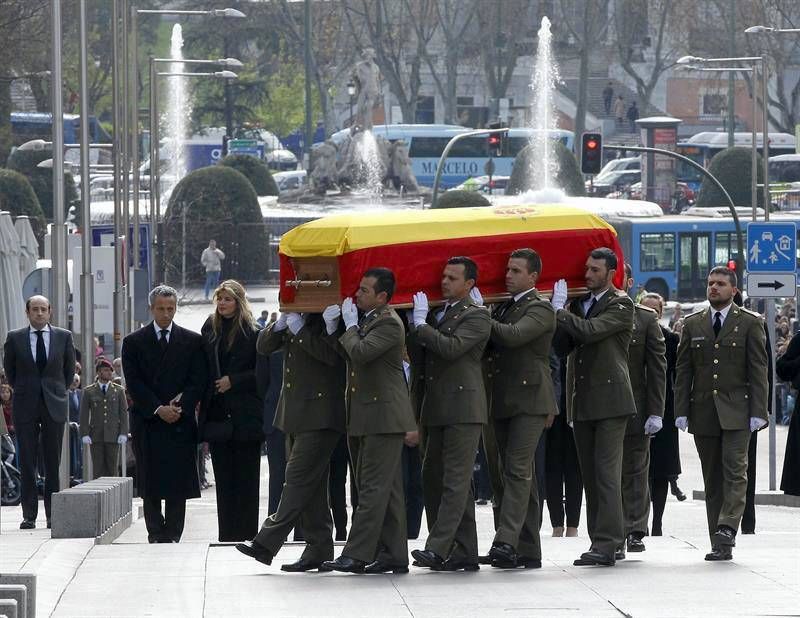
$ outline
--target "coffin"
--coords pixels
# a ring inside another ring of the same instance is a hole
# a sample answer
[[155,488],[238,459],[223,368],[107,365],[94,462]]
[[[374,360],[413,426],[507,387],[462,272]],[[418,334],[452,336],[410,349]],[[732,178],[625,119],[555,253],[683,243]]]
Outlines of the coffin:
[[[542,258],[543,268],[537,287],[547,294],[557,279],[566,278],[572,295],[585,292],[584,267],[588,252],[603,245],[616,251],[621,266],[624,258],[615,231],[607,222],[585,210],[559,203],[479,208],[368,212],[364,211],[328,216],[299,226],[284,234],[279,245],[281,285],[279,295],[281,311],[320,312],[327,306],[354,295],[364,271],[372,267],[388,267],[396,274],[397,286],[391,304],[396,307],[410,307],[414,292],[424,291],[433,303],[441,299],[440,280],[444,264],[449,257],[466,255],[478,263],[478,286],[487,303],[508,299],[504,282],[507,257],[515,249],[526,247],[536,250]],[[619,267],[615,284],[621,287],[624,271]]]

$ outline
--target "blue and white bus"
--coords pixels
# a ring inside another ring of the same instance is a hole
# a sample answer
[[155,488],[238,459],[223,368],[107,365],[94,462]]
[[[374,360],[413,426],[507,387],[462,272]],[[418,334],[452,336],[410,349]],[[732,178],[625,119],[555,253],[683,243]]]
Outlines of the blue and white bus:
[[[13,144],[18,145],[35,139],[52,140],[52,114],[36,112],[12,112],[10,116]],[[63,114],[63,135],[65,143],[80,143],[80,116],[73,114]],[[110,143],[112,139],[100,124],[96,117],[90,115],[89,120],[90,139],[94,143]]]
[[[419,184],[432,187],[439,159],[448,142],[455,136],[473,130],[457,125],[435,124],[394,124],[373,126],[373,133],[391,142],[402,140],[407,144],[412,167]],[[485,175],[485,165],[489,159],[488,140],[486,136],[467,138],[455,144],[447,159],[441,180],[441,188],[449,188],[461,184],[469,178]],[[494,176],[510,176],[515,156],[531,141],[536,132],[532,129],[520,128],[511,128],[503,141],[502,156],[493,158],[495,166]],[[560,141],[571,151],[574,146],[574,133],[564,130],[553,130],[548,133],[552,139]],[[330,139],[339,145],[350,133],[347,129],[333,134]]]
[[[737,241],[733,219],[728,216],[718,216],[717,210],[693,208],[685,214],[638,218],[630,217],[615,217],[607,219],[615,228],[626,259],[632,265],[632,274],[637,286],[643,284],[646,290],[659,293],[667,300],[690,301],[706,300],[706,275],[712,266],[725,265],[738,258]],[[770,221],[800,222],[800,212],[771,213]],[[748,217],[740,213],[740,222],[745,243]],[[800,254],[796,264],[800,274]]]

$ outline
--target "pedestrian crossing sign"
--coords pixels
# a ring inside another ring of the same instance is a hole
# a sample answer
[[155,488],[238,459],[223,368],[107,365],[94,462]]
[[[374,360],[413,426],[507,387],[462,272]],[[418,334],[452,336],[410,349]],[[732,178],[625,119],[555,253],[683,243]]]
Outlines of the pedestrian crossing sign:
[[753,222],[748,224],[747,231],[747,270],[754,273],[763,272],[771,273],[780,272],[795,272],[797,268],[796,264],[797,256],[797,235],[795,223],[777,222]]

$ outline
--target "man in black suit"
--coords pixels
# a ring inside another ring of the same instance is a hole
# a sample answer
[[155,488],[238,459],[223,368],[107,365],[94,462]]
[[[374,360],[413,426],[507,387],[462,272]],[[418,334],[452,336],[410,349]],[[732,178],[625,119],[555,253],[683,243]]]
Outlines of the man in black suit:
[[[153,321],[127,336],[123,341],[122,360],[126,384],[133,403],[131,409],[131,433],[137,468],[137,490],[142,499],[149,543],[179,542],[184,525],[186,499],[201,497],[196,462],[196,445],[198,437],[195,409],[202,395],[208,377],[201,336],[173,323],[177,305],[177,291],[169,286],[159,285],[150,292],[149,301]],[[162,498],[165,502],[164,514],[161,507]]]
[[75,352],[71,332],[50,325],[51,307],[48,299],[42,296],[32,296],[26,303],[26,312],[30,326],[9,332],[5,343],[3,364],[7,378],[14,391],[12,414],[18,440],[22,485],[22,500],[23,518],[20,529],[34,529],[38,511],[38,499],[36,483],[36,469],[37,449],[41,438],[45,475],[44,503],[48,529],[51,516],[51,494],[59,490],[59,467],[64,427],[68,412],[67,390],[75,375]]

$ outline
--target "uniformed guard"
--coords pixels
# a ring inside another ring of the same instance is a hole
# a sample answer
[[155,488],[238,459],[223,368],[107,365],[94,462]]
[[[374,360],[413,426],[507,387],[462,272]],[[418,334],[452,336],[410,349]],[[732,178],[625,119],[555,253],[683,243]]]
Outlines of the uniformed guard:
[[84,388],[81,400],[79,429],[83,444],[90,445],[93,473],[94,478],[118,475],[120,445],[125,445],[128,439],[129,425],[127,402],[123,387],[113,382],[113,364],[105,358],[100,358],[96,365],[97,382]]
[[333,558],[333,530],[328,495],[329,460],[345,429],[345,407],[344,403],[345,371],[344,360],[326,339],[336,332],[339,312],[335,311],[329,309],[323,314],[281,314],[279,319],[259,334],[257,349],[260,354],[268,355],[282,348],[284,357],[282,385],[274,425],[287,435],[288,458],[285,473],[285,481],[277,511],[267,518],[252,543],[237,543],[237,549],[263,563],[270,564],[292,528],[298,525],[302,530],[307,547],[297,562],[282,565],[281,570],[289,572],[326,571],[323,562]]
[[[395,288],[394,274],[387,268],[372,268],[364,273],[356,294],[356,304],[348,297],[341,305],[341,318],[346,329],[338,341],[348,360],[347,387],[347,428],[358,491],[358,501],[347,542],[339,558],[325,563],[325,568],[352,573],[408,573],[407,532],[401,463],[405,434],[416,429],[403,365],[404,347],[404,327],[401,319],[388,305]],[[363,315],[359,321],[359,309]]]
[[614,287],[613,280],[618,266],[616,253],[605,247],[593,250],[586,261],[585,279],[588,295],[572,300],[568,309],[564,309],[568,294],[567,283],[563,279],[556,282],[551,302],[556,311],[557,329],[554,338],[554,349],[563,356],[569,353],[567,371],[567,400],[568,416],[574,424],[574,435],[587,498],[587,527],[591,542],[590,549],[573,562],[575,566],[601,565],[613,566],[617,558],[617,550],[624,542],[624,526],[621,488],[623,445],[628,419],[637,413],[628,371],[628,349],[632,334],[634,315],[633,302],[628,295]]
[[477,265],[469,257],[456,257],[449,259],[443,271],[441,289],[447,305],[430,312],[427,297],[423,292],[415,293],[409,346],[416,349],[411,354],[412,359],[424,358],[424,386],[420,417],[425,443],[422,474],[428,520],[432,523],[424,550],[413,550],[412,555],[418,565],[436,570],[477,570],[479,566],[472,482],[473,467],[482,429],[487,420],[486,395],[483,384],[481,360],[491,329],[489,311],[470,296],[478,277]]
[[[642,539],[647,534],[650,510],[649,470],[650,460],[650,439],[662,428],[666,387],[666,346],[658,320],[658,315],[653,309],[637,303],[634,307],[634,318],[633,331],[629,347],[628,364],[630,379],[636,405],[636,415],[629,419],[624,440],[622,474],[622,493],[627,551],[640,552],[646,549]],[[630,265],[625,263],[625,291],[630,292],[634,283]]]
[[675,426],[693,434],[701,464],[704,480],[707,517],[712,550],[704,559],[711,561],[730,560],[746,499],[748,456],[750,433],[767,426],[768,368],[764,325],[760,316],[735,305],[732,300],[737,291],[737,274],[724,266],[713,267],[708,275],[707,296],[711,307],[686,317],[678,349],[675,389]]
[[535,452],[544,428],[550,426],[558,411],[550,371],[550,348],[556,325],[554,310],[548,301],[540,296],[535,286],[542,269],[541,257],[534,250],[525,248],[514,251],[510,256],[506,267],[505,286],[512,298],[494,309],[491,321],[491,336],[485,359],[487,381],[490,395],[490,422],[493,426],[501,463],[503,492],[499,507],[498,527],[489,554],[492,566],[500,568],[541,568],[540,517],[540,501],[536,485]]

